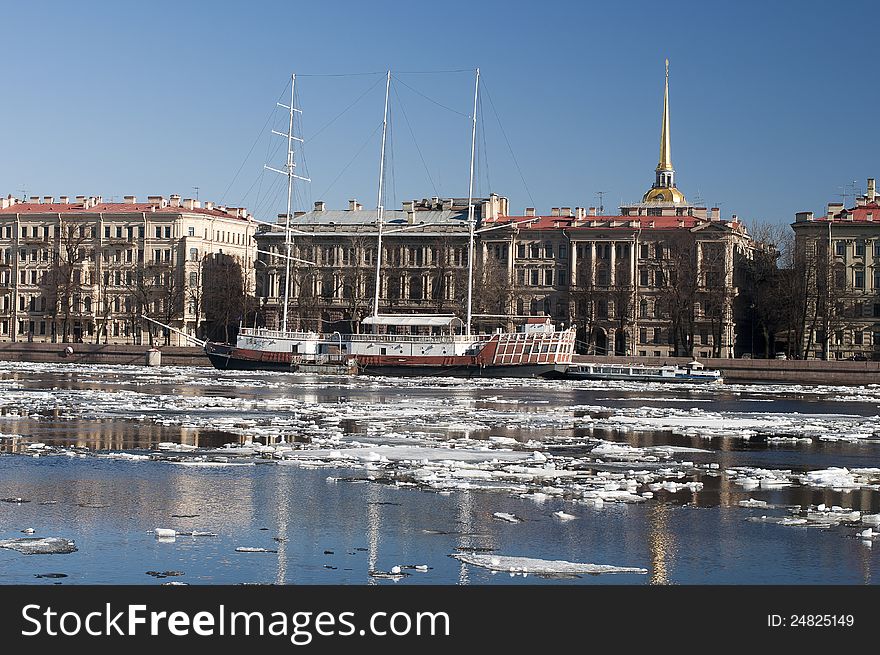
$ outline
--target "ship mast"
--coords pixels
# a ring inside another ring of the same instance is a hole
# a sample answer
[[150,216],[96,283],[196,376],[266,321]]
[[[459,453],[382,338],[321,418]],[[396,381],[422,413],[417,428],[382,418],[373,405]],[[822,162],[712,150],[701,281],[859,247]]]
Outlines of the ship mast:
[[303,142],[303,138],[293,136],[294,112],[302,112],[294,107],[295,74],[291,74],[291,81],[290,106],[277,102],[278,106],[289,110],[289,117],[288,132],[284,133],[272,130],[273,134],[287,138],[288,142],[287,155],[287,162],[283,171],[266,165],[263,167],[269,170],[287,176],[287,206],[285,226],[285,257],[286,261],[285,270],[284,301],[282,317],[282,332],[287,332],[289,298],[290,294],[290,263],[292,259],[290,255],[292,244],[290,221],[291,217],[293,182],[293,178],[311,182],[310,179],[294,174],[295,164],[293,141]]
[[468,216],[469,236],[468,259],[468,291],[467,298],[466,335],[471,336],[472,310],[473,273],[474,263],[474,220],[473,187],[476,129],[476,119],[480,71],[477,67],[475,77],[474,107],[472,118],[472,132],[468,199]]
[[373,316],[379,316],[379,303],[381,276],[382,254],[382,232],[384,217],[384,208],[382,204],[382,199],[384,175],[385,151],[387,127],[387,120],[391,72],[389,69],[386,76],[386,87],[383,118],[382,140],[379,173],[377,207],[377,221],[378,235],[376,259],[375,291],[373,309]]

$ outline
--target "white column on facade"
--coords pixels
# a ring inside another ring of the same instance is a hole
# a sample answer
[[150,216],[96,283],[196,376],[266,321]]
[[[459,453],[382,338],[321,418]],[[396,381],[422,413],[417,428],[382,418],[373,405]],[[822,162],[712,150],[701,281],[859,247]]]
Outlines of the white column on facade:
[[569,283],[572,287],[576,286],[577,278],[577,244],[573,240],[570,245],[570,279]]
[[596,281],[597,261],[597,245],[595,240],[589,243],[590,251],[590,278],[588,282],[591,285],[595,285]]
[[617,244],[614,240],[610,244],[610,265],[609,282],[612,287],[616,284],[616,248]]

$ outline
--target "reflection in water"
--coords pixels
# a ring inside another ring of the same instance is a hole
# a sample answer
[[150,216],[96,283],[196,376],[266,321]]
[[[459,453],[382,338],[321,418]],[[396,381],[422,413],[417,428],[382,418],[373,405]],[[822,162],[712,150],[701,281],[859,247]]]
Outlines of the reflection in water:
[[[459,500],[457,508],[457,520],[461,533],[458,540],[458,545],[460,549],[476,546],[473,537],[473,501],[472,494],[468,491],[463,491],[459,496]],[[466,585],[470,583],[468,572],[468,566],[462,561],[459,566],[459,575],[458,582],[462,585]]]
[[669,517],[670,507],[664,503],[658,503],[649,510],[649,539],[651,566],[649,570],[650,576],[650,585],[670,585],[669,571],[675,559],[676,543],[669,526]]
[[[380,489],[378,485],[373,484],[369,484],[366,491],[367,503],[367,525],[368,571],[370,572],[379,570],[377,566],[379,553],[381,523],[380,508]],[[376,578],[370,576],[368,584],[374,585],[378,583]]]

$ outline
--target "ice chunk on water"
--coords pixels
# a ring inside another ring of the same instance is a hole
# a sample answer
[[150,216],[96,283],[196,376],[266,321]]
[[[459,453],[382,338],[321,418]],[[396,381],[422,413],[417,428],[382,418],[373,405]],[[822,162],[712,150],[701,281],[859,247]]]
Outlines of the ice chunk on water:
[[569,521],[577,518],[576,516],[565,512],[561,510],[556,512],[553,512],[553,516],[558,519],[564,521]]
[[451,556],[467,564],[486,568],[490,570],[517,573],[543,575],[560,575],[614,573],[625,573],[646,574],[648,570],[643,568],[572,562],[561,560],[550,560],[525,557],[482,554],[478,553],[456,553]]
[[497,519],[513,523],[518,523],[523,520],[510,513],[496,512],[492,515]]
[[76,551],[77,549],[73,540],[57,537],[46,537],[44,538],[18,538],[14,539],[0,540],[0,548],[5,548],[17,551],[24,554],[68,554]]

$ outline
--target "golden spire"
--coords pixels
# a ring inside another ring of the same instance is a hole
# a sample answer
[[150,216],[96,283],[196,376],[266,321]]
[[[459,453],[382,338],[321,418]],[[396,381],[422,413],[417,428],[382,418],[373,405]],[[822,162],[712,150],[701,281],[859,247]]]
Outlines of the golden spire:
[[668,59],[665,60],[666,68],[666,72],[663,111],[661,133],[660,156],[657,171],[668,171],[673,170],[671,159],[670,134],[669,123],[668,96],[669,66]]
[[668,94],[669,62],[666,58],[666,72],[663,111],[661,130],[660,156],[658,164],[655,170],[655,183],[643,197],[643,202],[655,202],[680,204],[687,201],[675,185],[675,173],[671,160],[671,144],[669,124]]

